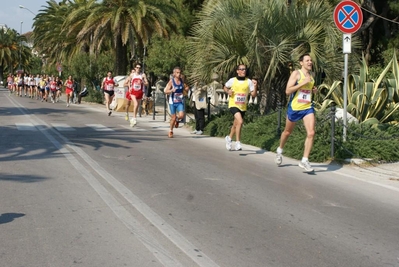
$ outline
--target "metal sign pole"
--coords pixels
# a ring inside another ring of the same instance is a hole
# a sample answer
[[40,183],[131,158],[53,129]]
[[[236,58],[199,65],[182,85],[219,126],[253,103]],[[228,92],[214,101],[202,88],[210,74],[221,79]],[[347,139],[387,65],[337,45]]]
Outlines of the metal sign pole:
[[343,114],[343,126],[344,124],[343,131],[343,139],[344,143],[346,141],[347,133],[347,101],[348,103],[347,96],[347,88],[348,68],[348,56],[351,52],[351,34],[343,34],[343,43],[344,63],[344,78],[343,95],[344,99],[342,100],[344,101],[343,106],[344,111]]
[[343,133],[343,141],[346,141],[347,133],[347,87],[348,65],[348,54],[351,53],[351,34],[355,32],[360,29],[363,20],[363,16],[361,8],[354,1],[346,0],[342,1],[335,7],[333,16],[334,22],[339,30],[344,33],[343,38],[344,67],[344,78],[343,95],[344,99],[343,108],[343,126],[344,124]]
[[348,67],[348,55],[346,52],[344,55],[344,78],[343,97],[344,98],[343,101],[344,101],[343,106],[344,110],[343,111],[343,139],[344,143],[346,141],[347,131],[347,85]]

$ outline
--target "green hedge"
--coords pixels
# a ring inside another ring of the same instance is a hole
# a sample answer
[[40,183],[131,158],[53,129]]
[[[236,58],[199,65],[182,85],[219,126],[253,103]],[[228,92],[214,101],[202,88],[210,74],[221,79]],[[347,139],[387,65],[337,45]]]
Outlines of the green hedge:
[[[329,160],[341,161],[350,158],[358,158],[369,159],[380,162],[392,162],[399,161],[399,127],[396,125],[382,124],[378,125],[356,124],[349,124],[347,127],[347,137],[345,143],[343,140],[343,126],[342,121],[335,122],[334,147],[334,157],[331,159],[331,120],[327,113],[320,114],[316,112],[316,133],[313,148],[310,157],[310,162],[325,162]],[[262,148],[268,151],[276,151],[279,144],[278,125],[278,112],[266,115],[259,115],[254,112],[255,108],[246,112],[243,128],[241,134],[241,142],[247,144]],[[205,134],[218,137],[223,137],[229,134],[233,121],[233,117],[226,109],[217,115],[213,115],[210,122],[205,126]],[[284,155],[296,159],[301,159],[303,152],[304,143],[306,136],[306,132],[302,122],[298,122],[284,149]],[[281,131],[284,130],[286,110],[281,111]]]

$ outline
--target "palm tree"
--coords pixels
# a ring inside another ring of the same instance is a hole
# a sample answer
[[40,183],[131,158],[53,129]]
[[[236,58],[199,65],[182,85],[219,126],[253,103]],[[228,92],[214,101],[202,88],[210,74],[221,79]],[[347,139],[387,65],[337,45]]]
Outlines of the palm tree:
[[192,75],[197,79],[208,80],[212,72],[217,72],[223,75],[230,72],[239,63],[247,64],[250,68],[252,75],[258,77],[261,85],[262,104],[274,109],[278,102],[285,103],[285,86],[289,73],[301,53],[310,52],[314,60],[315,70],[320,79],[322,72],[330,81],[341,77],[343,68],[342,53],[338,48],[342,46],[342,39],[340,34],[332,21],[333,6],[323,1],[310,1],[306,4],[296,5],[287,5],[287,0],[228,0],[222,1],[208,0],[199,15],[198,22],[193,26],[192,37],[189,42],[189,60],[193,70]]
[[20,54],[22,48],[21,45],[23,41],[26,41],[25,37],[18,34],[14,29],[10,29],[2,28],[0,31],[0,80],[3,80],[3,73],[6,69],[12,73],[14,68],[18,66]]
[[64,30],[65,27],[64,22],[66,16],[72,12],[72,5],[69,1],[65,0],[58,2],[54,0],[47,1],[47,6],[39,12],[36,16],[33,24],[34,28],[33,32],[35,49],[45,56],[47,64],[54,65],[58,62],[65,61],[72,52],[80,49],[76,42],[76,38],[67,35]]
[[69,27],[68,36],[76,32],[77,44],[90,40],[91,51],[98,52],[105,46],[111,45],[115,52],[115,67],[114,72],[117,74],[123,74],[127,73],[128,61],[128,49],[129,45],[135,45],[142,47],[148,44],[153,34],[157,34],[161,36],[168,36],[170,31],[175,30],[178,23],[178,14],[175,8],[171,2],[152,0],[143,1],[141,0],[105,0],[99,4],[96,0],[92,0],[81,6],[71,12],[67,18],[65,26]]

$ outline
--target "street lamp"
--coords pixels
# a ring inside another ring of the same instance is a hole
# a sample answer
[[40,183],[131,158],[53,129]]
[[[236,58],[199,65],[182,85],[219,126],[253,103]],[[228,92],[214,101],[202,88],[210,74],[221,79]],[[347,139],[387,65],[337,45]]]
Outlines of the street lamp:
[[22,37],[21,39],[22,35],[22,27],[23,21],[21,21],[20,24],[20,40],[19,55],[19,69],[21,72],[21,57],[22,41]]
[[[20,44],[19,57],[19,69],[22,70],[21,67],[21,54],[22,44],[22,40],[20,40]],[[25,9],[31,13],[36,17],[36,14],[30,10],[30,9],[23,6],[24,5],[19,5],[19,8],[24,9]],[[22,34],[22,23],[23,23],[21,20],[20,36],[21,38]]]
[[21,5],[19,5],[19,8],[28,10],[30,12],[35,16],[37,15],[29,9]]

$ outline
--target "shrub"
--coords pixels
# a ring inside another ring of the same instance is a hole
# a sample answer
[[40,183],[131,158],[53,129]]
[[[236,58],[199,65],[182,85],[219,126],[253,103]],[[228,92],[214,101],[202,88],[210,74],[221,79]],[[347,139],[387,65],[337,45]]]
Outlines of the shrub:
[[[310,157],[310,161],[315,162],[324,162],[330,160],[342,161],[348,158],[357,158],[372,159],[376,161],[392,162],[399,160],[399,140],[396,134],[399,126],[387,124],[349,124],[347,127],[347,137],[345,143],[343,140],[343,122],[339,121],[335,123],[334,144],[334,157],[331,159],[331,120],[327,111],[316,113],[316,134],[312,151]],[[277,122],[279,114],[278,112],[261,116],[254,113],[248,112],[244,120],[243,128],[241,134],[241,141],[246,144],[252,145],[270,151],[275,151],[279,145],[279,131]],[[298,122],[295,128],[284,148],[284,155],[298,160],[302,158],[306,132],[302,122]],[[205,128],[205,133],[211,136],[217,136],[222,137],[229,134],[233,120],[233,116],[228,112],[224,111],[217,115],[212,116],[211,121]],[[281,126],[280,130],[284,131],[286,110],[281,111]]]
[[84,101],[89,102],[97,103],[102,104],[104,103],[103,94],[101,91],[101,90],[94,89],[90,89],[89,92],[89,93],[85,98],[84,96]]

